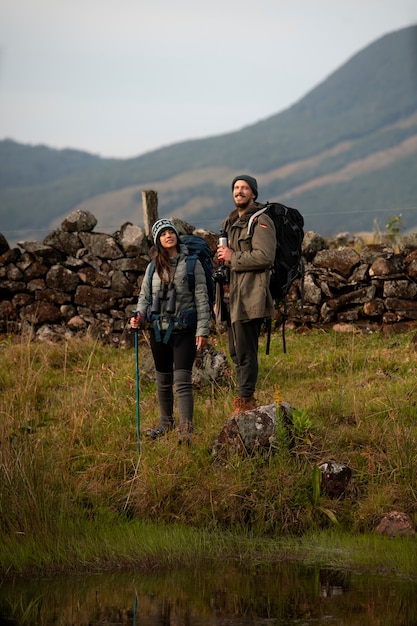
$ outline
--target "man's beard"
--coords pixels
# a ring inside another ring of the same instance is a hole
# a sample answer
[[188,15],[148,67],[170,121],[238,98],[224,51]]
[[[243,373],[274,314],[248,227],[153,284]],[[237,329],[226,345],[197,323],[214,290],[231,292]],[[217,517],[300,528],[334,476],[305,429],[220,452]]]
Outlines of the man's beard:
[[245,200],[240,198],[234,200],[235,206],[238,210],[243,210],[249,207],[252,201],[251,199]]

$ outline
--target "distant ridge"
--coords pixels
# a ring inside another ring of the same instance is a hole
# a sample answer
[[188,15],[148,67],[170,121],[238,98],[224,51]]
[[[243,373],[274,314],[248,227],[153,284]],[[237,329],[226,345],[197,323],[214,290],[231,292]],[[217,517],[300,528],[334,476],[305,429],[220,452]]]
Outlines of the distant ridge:
[[105,159],[76,150],[53,150],[45,146],[25,146],[9,140],[0,141],[0,229],[9,241],[21,239],[24,234],[47,232],[77,206],[87,208],[98,218],[98,229],[111,233],[127,220],[141,224],[141,190],[152,188],[158,192],[160,215],[177,215],[200,227],[219,230],[220,221],[231,209],[230,182],[236,174],[246,170],[257,177],[262,201],[278,199],[298,207],[304,214],[307,228],[327,236],[342,231],[372,230],[376,221],[382,230],[391,215],[401,213],[405,229],[417,226],[417,26],[411,26],[382,37],[358,53],[300,100],[286,110],[238,131],[209,138],[183,142],[131,159]]

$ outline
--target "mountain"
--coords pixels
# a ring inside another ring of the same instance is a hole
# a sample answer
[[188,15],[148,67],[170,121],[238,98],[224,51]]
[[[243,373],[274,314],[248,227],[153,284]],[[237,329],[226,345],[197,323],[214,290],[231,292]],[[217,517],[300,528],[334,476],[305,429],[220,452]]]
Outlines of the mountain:
[[249,172],[257,178],[261,201],[278,200],[297,207],[305,215],[306,227],[327,236],[342,231],[372,230],[376,222],[383,230],[391,215],[402,214],[404,228],[410,229],[417,226],[417,25],[386,35],[362,50],[299,101],[284,111],[235,132],[209,138],[183,142],[131,159],[105,159],[75,150],[53,150],[44,146],[25,146],[9,140],[0,141],[0,230],[10,242],[14,232],[20,240],[23,233],[46,233],[76,207],[89,209],[98,219],[97,230],[112,232],[125,222],[142,223],[141,189],[153,189],[158,192],[160,215],[178,216],[199,227],[219,230],[221,220],[231,209],[231,181],[237,173]]

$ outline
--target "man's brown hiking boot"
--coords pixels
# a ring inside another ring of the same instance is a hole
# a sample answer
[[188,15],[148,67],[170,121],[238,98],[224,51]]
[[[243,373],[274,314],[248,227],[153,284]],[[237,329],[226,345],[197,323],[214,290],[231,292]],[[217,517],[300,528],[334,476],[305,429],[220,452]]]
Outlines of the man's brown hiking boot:
[[252,395],[252,397],[243,398],[239,398],[239,397],[234,400],[233,405],[234,410],[233,415],[243,412],[252,410],[256,408],[257,404],[255,399]]

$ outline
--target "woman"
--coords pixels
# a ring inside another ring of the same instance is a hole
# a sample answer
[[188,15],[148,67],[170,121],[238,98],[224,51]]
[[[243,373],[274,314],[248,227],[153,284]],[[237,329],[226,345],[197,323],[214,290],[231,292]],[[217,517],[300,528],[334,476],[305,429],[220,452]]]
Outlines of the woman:
[[189,442],[193,427],[193,416],[194,402],[192,384],[192,368],[197,350],[202,350],[207,344],[210,322],[210,310],[205,275],[201,264],[197,259],[195,267],[195,288],[191,291],[188,284],[186,262],[188,251],[186,246],[180,242],[178,233],[173,223],[167,219],[160,219],[152,226],[152,234],[157,250],[156,255],[146,269],[138,301],[136,316],[131,318],[130,323],[133,328],[137,328],[145,321],[150,322],[150,343],[156,371],[157,395],[160,413],[160,424],[146,433],[155,440],[174,428],[174,387],[176,392],[179,417],[179,437]]

